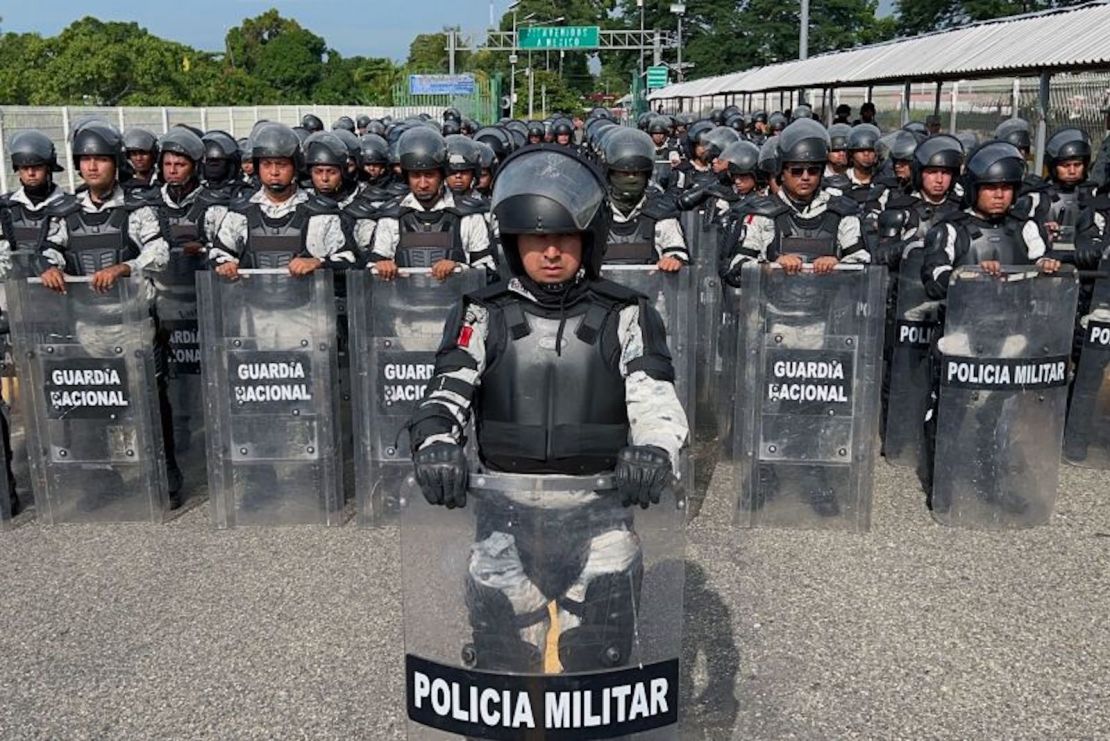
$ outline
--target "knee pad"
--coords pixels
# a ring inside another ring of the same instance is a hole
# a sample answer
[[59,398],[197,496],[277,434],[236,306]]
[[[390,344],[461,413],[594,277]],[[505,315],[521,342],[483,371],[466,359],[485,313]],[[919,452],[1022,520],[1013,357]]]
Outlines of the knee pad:
[[462,660],[467,667],[485,670],[496,670],[538,673],[542,671],[543,663],[540,647],[522,640],[518,634],[521,629],[542,621],[546,615],[546,609],[523,615],[516,615],[508,598],[501,592],[468,579],[466,587],[466,602],[473,634],[473,643],[463,647]]
[[622,666],[630,661],[643,573],[642,558],[637,558],[626,571],[601,575],[588,585],[583,602],[573,602],[564,598],[558,602],[561,608],[577,616],[581,621],[580,625],[561,634],[559,640],[559,654],[562,667],[569,672],[583,672]]

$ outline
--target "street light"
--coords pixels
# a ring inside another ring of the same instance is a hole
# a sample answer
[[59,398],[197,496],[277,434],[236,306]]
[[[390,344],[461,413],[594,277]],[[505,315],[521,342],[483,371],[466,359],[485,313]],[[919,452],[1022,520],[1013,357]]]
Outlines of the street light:
[[679,82],[684,81],[684,76],[682,58],[682,20],[686,10],[685,3],[672,3],[669,11],[677,16],[677,73]]

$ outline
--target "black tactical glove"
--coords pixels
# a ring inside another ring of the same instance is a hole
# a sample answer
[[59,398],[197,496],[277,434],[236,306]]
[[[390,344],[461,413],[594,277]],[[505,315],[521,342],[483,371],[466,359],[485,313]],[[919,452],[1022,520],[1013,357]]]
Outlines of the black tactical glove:
[[666,451],[656,446],[627,446],[619,452],[615,470],[615,481],[622,505],[629,506],[638,503],[644,510],[651,504],[659,504],[662,493],[670,486],[672,475],[670,459]]
[[434,443],[416,452],[413,457],[416,480],[428,502],[433,505],[444,505],[449,509],[465,506],[468,477],[468,467],[466,457],[462,447],[452,443]]
[[677,201],[679,209],[688,211],[696,209],[709,197],[710,193],[706,186],[699,185],[691,187],[685,191],[678,197]]

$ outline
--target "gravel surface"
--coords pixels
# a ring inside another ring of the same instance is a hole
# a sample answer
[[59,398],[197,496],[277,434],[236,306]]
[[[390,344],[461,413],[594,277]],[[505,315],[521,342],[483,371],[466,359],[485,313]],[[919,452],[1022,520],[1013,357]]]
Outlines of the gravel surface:
[[[683,738],[1093,738],[1110,734],[1110,506],[1110,474],[1064,467],[1058,511],[1049,527],[990,534],[941,528],[926,513],[911,472],[878,464],[872,530],[865,534],[775,530],[737,531],[729,527],[732,472],[703,458],[700,481],[709,488],[688,528]],[[195,504],[164,526],[134,525],[43,527],[27,514],[0,535],[0,697],[0,738],[403,738],[401,602],[397,529],[248,528],[219,532],[210,529],[206,504]]]

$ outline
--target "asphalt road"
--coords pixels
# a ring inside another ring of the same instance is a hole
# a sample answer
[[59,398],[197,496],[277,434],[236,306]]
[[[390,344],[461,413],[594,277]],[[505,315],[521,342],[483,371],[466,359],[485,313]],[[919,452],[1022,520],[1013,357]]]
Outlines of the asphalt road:
[[[1110,736],[1110,481],[1110,474],[1065,467],[1058,510],[1050,526],[1025,531],[993,533],[947,529],[932,523],[909,471],[878,465],[872,528],[868,534],[776,530],[738,531],[729,528],[729,470],[703,466],[708,493],[688,527],[683,738],[1089,738]],[[26,515],[0,537],[0,738],[404,738],[399,551],[396,529],[248,528],[218,532],[209,527],[207,506],[195,504],[167,525],[42,526]]]

